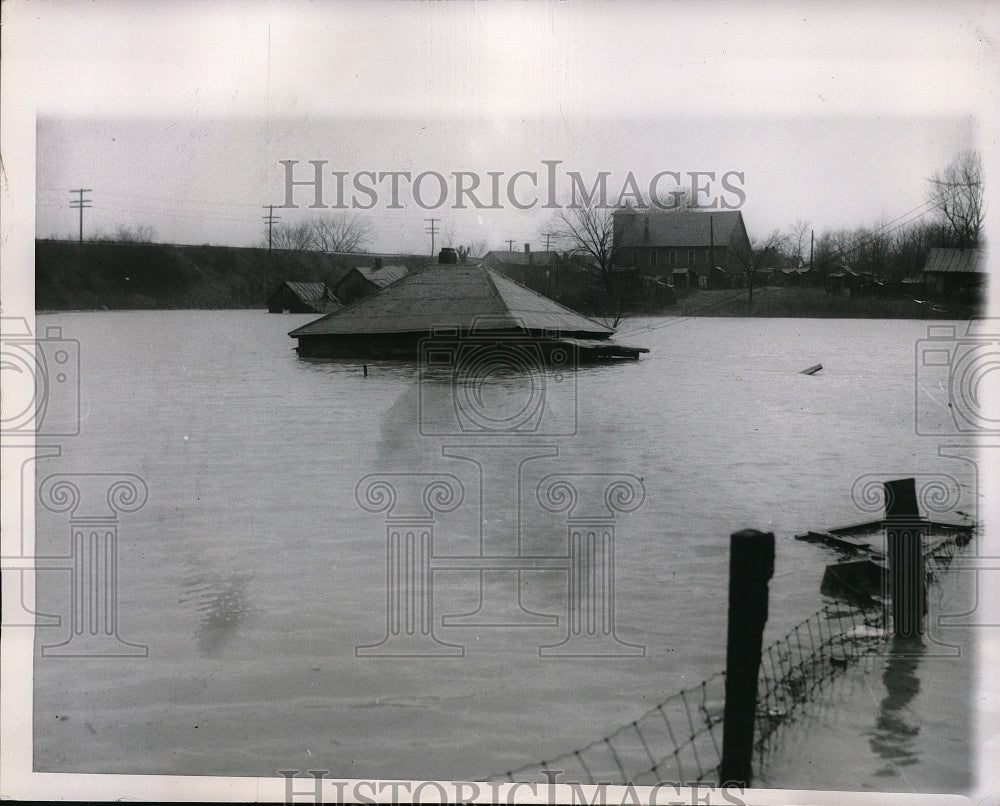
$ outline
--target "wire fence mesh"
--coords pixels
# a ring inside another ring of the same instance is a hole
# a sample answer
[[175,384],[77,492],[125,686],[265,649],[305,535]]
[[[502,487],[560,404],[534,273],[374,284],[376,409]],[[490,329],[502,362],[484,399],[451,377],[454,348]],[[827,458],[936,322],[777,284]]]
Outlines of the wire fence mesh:
[[[725,671],[719,671],[692,687],[679,691],[626,724],[580,748],[489,777],[489,781],[626,785],[651,785],[666,781],[690,784],[706,782],[717,783],[722,756],[723,715],[725,704]],[[861,596],[825,606],[794,626],[787,634],[763,648],[758,680],[755,732],[755,765],[765,764],[775,748],[779,728],[792,722],[804,705],[817,698],[850,664],[878,650],[887,637],[890,624],[883,601]],[[928,583],[946,569],[968,539],[953,536],[928,542],[924,557]]]

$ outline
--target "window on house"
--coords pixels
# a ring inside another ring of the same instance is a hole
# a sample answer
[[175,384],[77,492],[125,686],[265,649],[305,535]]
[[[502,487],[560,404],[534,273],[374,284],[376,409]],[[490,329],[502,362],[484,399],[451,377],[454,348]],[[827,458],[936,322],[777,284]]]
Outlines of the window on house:
[[668,266],[672,267],[676,266],[676,260],[677,256],[675,250],[671,250],[668,254]]
[[637,267],[639,259],[639,249],[632,249],[632,265]]
[[654,268],[657,264],[657,254],[655,250],[650,250],[650,266]]
[[695,264],[695,252],[693,249],[689,249],[687,253],[687,265],[692,268]]

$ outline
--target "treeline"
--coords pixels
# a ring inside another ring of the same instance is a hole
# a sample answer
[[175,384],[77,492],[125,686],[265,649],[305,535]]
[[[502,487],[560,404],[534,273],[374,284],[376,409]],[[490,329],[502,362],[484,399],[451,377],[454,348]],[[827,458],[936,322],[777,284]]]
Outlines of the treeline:
[[936,222],[918,221],[895,227],[889,222],[882,221],[869,226],[824,231],[813,238],[807,224],[799,222],[777,244],[765,262],[775,268],[799,267],[811,265],[820,276],[844,269],[848,269],[857,273],[870,273],[889,282],[919,276],[931,248],[955,245],[946,228]]

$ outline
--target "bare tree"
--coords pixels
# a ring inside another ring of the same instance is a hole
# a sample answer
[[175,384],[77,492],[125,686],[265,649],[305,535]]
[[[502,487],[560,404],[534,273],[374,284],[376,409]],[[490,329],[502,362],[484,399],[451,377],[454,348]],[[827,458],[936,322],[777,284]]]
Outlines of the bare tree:
[[770,235],[763,239],[750,238],[747,245],[736,250],[736,255],[744,270],[748,292],[748,301],[752,303],[754,283],[760,269],[770,262],[775,262],[780,258],[787,239],[778,230],[774,230]]
[[361,252],[371,239],[371,225],[357,216],[350,216],[345,213],[315,218],[309,223],[311,242],[308,248],[325,252]]
[[790,228],[786,240],[786,244],[789,252],[789,256],[795,263],[795,267],[797,268],[803,265],[809,242],[811,230],[809,222],[799,219]]
[[936,172],[929,180],[931,187],[928,201],[936,206],[949,227],[949,240],[956,246],[963,249],[976,246],[980,238],[985,212],[984,198],[985,190],[984,175],[980,157],[977,151],[963,151],[951,162],[943,172]]
[[484,256],[487,251],[487,244],[485,240],[478,240],[470,243],[467,247],[467,258],[479,258]]
[[111,240],[122,243],[152,243],[155,236],[155,231],[153,227],[149,225],[143,225],[131,226],[120,224]]
[[615,285],[613,271],[616,257],[622,246],[621,239],[615,237],[614,209],[596,202],[584,206],[564,207],[558,212],[551,231],[553,236],[569,242],[571,252],[589,258],[596,266],[606,294],[603,315],[614,328],[622,317],[621,301]]
[[614,210],[609,207],[596,204],[561,209],[557,215],[552,235],[570,243],[572,252],[588,256],[596,265],[605,288],[610,293],[614,292],[613,273],[614,261],[622,244],[616,242],[614,227]]
[[272,248],[282,250],[303,251],[311,249],[313,243],[312,228],[309,223],[292,224],[280,223],[273,227],[272,236]]
[[442,246],[455,246],[458,240],[456,234],[456,230],[453,224],[449,222],[442,222],[439,232],[442,240],[440,242]]

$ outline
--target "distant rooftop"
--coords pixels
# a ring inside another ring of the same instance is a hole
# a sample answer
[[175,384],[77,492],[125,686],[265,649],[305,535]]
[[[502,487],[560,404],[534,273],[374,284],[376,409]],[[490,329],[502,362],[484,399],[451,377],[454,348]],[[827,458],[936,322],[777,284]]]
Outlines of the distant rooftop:
[[987,273],[986,258],[986,251],[982,249],[931,248],[923,269],[924,272],[940,272],[955,273],[964,272]]
[[385,287],[409,274],[407,267],[400,265],[385,265],[383,266],[358,266],[354,268],[371,282],[381,288]]
[[[716,246],[724,246],[729,242],[735,229],[743,224],[741,211],[700,211],[619,210],[614,213],[616,238],[621,238],[621,246],[641,246],[645,244],[663,247],[708,247],[713,241]],[[646,235],[646,222],[648,222],[648,239]]]

